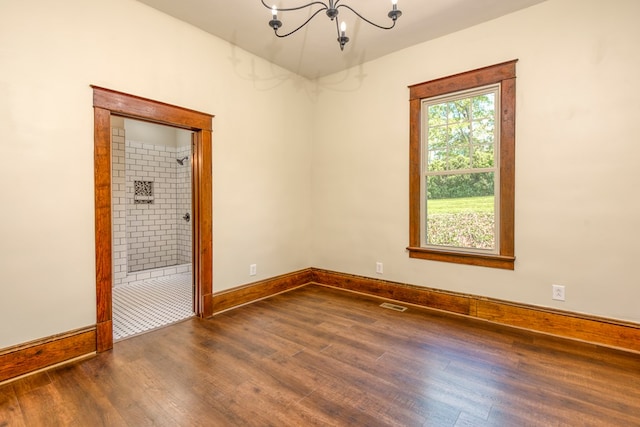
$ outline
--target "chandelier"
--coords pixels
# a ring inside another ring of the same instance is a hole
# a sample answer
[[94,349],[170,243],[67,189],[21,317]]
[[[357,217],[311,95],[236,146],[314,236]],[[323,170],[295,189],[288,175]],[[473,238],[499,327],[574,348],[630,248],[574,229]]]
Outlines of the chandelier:
[[[286,37],[295,33],[306,25],[316,16],[324,10],[329,19],[336,22],[337,40],[342,51],[346,43],[350,41],[346,34],[346,24],[343,20],[339,26],[337,16],[341,7],[349,10],[358,17],[369,24],[375,27],[386,30],[394,28],[397,20],[403,13],[397,9],[397,0],[392,0],[392,10],[389,11],[387,16],[392,20],[391,25],[387,26],[379,25],[366,18],[351,7],[345,4],[341,4],[341,0],[329,0],[328,3],[323,1],[313,1],[302,6],[286,8],[278,8],[274,5],[270,7],[266,4],[264,0],[261,0],[262,4],[272,12],[272,18],[269,22],[269,26],[273,29],[276,36],[282,38]],[[299,10],[309,8],[310,12],[313,12],[309,18],[296,28],[284,34],[277,33],[282,26],[282,22],[278,18],[278,12],[286,12]]]

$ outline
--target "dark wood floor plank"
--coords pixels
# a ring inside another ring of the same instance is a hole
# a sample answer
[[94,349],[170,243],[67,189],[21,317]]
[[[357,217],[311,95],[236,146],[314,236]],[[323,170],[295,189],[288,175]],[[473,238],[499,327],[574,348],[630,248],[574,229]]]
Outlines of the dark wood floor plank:
[[640,355],[569,341],[408,305],[408,311],[400,312],[380,308],[381,299],[316,285],[310,285],[204,319],[196,318],[115,343],[114,349],[83,361],[35,375],[0,386],[0,427],[53,425],[166,426],[455,426],[640,425]]
[[[95,363],[82,365],[83,370],[95,382],[101,386],[102,392],[106,395],[118,412],[124,416],[130,425],[145,426],[174,426],[178,424],[165,409],[164,398],[162,403],[150,397],[147,391],[157,384],[153,382],[144,381],[145,377],[140,375],[137,369],[132,369],[132,365],[125,363],[114,363],[113,359],[102,358]],[[133,377],[137,381],[130,381]]]
[[20,381],[14,382],[13,387],[16,394],[19,397],[35,389],[51,384],[51,378],[48,372],[39,372],[25,377]]
[[296,353],[301,350],[304,346],[270,333],[265,330],[267,324],[260,324],[243,317],[243,321],[238,321],[233,317],[224,317],[219,320],[224,324],[222,335],[227,336],[235,341],[251,354],[251,358],[267,358],[277,353],[283,354],[289,356]]
[[24,419],[22,411],[12,384],[8,384],[0,387],[0,411],[0,427],[11,426],[24,426]]
[[[168,413],[170,417],[176,420],[176,425],[201,426],[211,425],[211,420],[230,425],[240,425],[243,420],[239,415],[227,411],[219,402],[226,396],[225,391],[232,392],[235,388],[235,384],[230,384],[226,381],[228,377],[219,376],[223,379],[213,384],[207,371],[192,368],[200,362],[191,363],[194,359],[182,358],[179,348],[157,348],[150,348],[150,352],[155,354],[136,364],[137,375],[143,377],[145,382],[151,385],[145,393],[145,398],[150,398],[162,405],[164,411]],[[223,367],[218,367],[216,371],[221,372]]]
[[80,425],[78,422],[77,405],[72,402],[66,403],[63,396],[65,392],[58,389],[58,385],[51,384],[37,388],[20,396],[19,403],[23,413],[25,425],[30,426],[61,425],[59,426]]
[[60,396],[60,405],[73,414],[73,424],[78,425],[115,426],[127,426],[125,421],[104,393],[102,385],[93,381],[85,373],[80,364],[74,364],[53,369],[49,371],[52,382],[48,387],[55,387],[56,394]]
[[347,403],[377,420],[382,421],[383,425],[422,425],[426,420],[421,407],[424,403],[424,400],[415,395],[408,393],[401,387],[387,385],[375,392],[371,390],[352,383],[348,378],[340,378],[317,390],[312,396],[322,395],[326,400],[330,400],[337,404]]
[[[345,426],[388,426],[389,424],[371,414],[369,414],[357,407],[357,396],[332,395],[330,397],[323,393],[314,393],[301,401],[298,405],[310,414],[309,418],[315,418],[320,417],[326,423],[330,425]],[[341,390],[333,390],[338,392]]]

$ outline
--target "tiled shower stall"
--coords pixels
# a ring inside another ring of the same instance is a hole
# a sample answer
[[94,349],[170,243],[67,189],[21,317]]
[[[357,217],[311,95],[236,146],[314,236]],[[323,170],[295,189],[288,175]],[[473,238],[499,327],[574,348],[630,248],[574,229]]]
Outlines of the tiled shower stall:
[[[191,255],[191,149],[190,144],[182,147],[156,144],[146,141],[136,141],[126,138],[124,128],[112,127],[112,194],[113,228],[113,266],[114,286],[150,277],[159,277],[163,267],[176,267],[168,269],[170,273],[190,271]],[[182,165],[176,160],[186,158]],[[143,270],[156,270],[140,274]]]

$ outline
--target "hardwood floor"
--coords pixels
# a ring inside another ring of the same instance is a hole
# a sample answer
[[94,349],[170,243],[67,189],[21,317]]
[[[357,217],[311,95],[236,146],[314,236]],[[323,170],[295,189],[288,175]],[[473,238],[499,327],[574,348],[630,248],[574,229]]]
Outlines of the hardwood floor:
[[34,375],[0,386],[0,426],[143,426],[148,425],[171,426],[305,426],[309,425],[406,426],[466,426],[583,425],[640,426],[640,355],[549,337],[411,306],[404,313],[381,308],[379,299],[315,285],[310,285],[218,315],[211,320],[194,319],[116,343],[113,350],[87,360]]

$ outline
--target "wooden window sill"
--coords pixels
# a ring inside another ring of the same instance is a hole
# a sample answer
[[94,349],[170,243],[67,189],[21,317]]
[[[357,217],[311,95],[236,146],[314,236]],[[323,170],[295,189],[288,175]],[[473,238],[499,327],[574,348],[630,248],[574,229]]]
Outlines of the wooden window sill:
[[407,248],[410,258],[414,258],[463,264],[472,265],[511,270],[514,270],[515,257],[511,256],[506,256],[494,254],[485,254],[465,252],[459,252],[411,246]]

